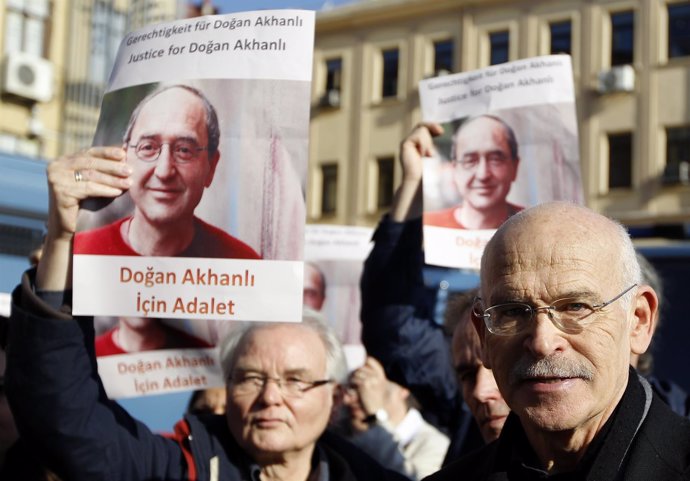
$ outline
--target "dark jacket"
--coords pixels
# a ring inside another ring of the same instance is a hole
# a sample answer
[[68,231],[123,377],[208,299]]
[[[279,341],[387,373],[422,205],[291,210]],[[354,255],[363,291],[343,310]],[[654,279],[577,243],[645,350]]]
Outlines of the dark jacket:
[[673,481],[690,479],[690,420],[679,416],[655,395],[648,383],[631,369],[627,388],[617,408],[604,426],[591,443],[574,472],[546,476],[542,470],[528,467],[536,457],[530,447],[519,420],[514,413],[510,415],[498,440],[452,463],[426,479],[430,481],[463,480],[471,481],[486,480],[519,480],[523,481],[551,479],[561,481],[583,481],[587,480],[618,481]]
[[361,314],[363,343],[368,353],[380,361],[390,379],[408,388],[420,403],[424,416],[449,434],[451,442],[444,464],[467,452],[483,445],[483,440],[469,410],[464,406],[453,368],[449,340],[442,327],[433,321],[425,300],[423,277],[422,219],[397,224],[385,216],[374,233],[374,246],[366,261],[361,281],[362,305]]
[[[58,312],[34,293],[30,275],[25,275],[22,284],[14,292],[9,336],[7,374],[7,393],[22,439],[30,444],[42,461],[66,480],[111,481],[212,479],[211,472],[217,470],[219,480],[249,481],[253,463],[232,438],[223,416],[199,417],[191,415],[177,425],[173,436],[166,437],[152,433],[144,424],[134,419],[115,402],[108,400],[99,377],[93,350],[94,333],[92,318],[72,318],[67,312]],[[405,479],[383,468],[362,452],[339,437],[326,433],[318,440],[314,460],[327,469],[329,481],[384,480],[401,480]]]

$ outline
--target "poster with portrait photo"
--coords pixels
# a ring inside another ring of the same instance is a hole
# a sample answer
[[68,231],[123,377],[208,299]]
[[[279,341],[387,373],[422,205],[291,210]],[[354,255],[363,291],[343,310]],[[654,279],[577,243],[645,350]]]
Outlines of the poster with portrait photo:
[[307,224],[305,235],[304,300],[304,305],[321,313],[332,328],[345,348],[349,369],[357,368],[364,362],[365,352],[361,342],[361,323],[360,319],[361,299],[359,283],[362,273],[364,261],[372,247],[371,241],[374,229],[366,227],[312,224]]
[[424,120],[442,124],[444,132],[435,139],[435,154],[425,160],[423,179],[425,261],[429,264],[452,267],[478,269],[484,247],[495,231],[508,217],[528,207],[547,201],[561,200],[583,203],[576,113],[570,56],[556,55],[515,61],[475,71],[428,79],[420,83],[420,93]]
[[[128,34],[122,42],[104,99],[93,145],[120,145],[132,170],[130,189],[114,200],[90,199],[81,205],[74,245],[74,314],[138,318],[297,321],[301,319],[302,258],[303,254],[310,91],[314,27],[313,11],[281,10],[201,17],[151,26]],[[272,303],[263,302],[270,295]]]
[[214,321],[181,319],[134,318],[124,317],[95,317],[94,322],[96,334],[95,347],[99,372],[108,398],[116,399],[163,394],[225,386],[219,357],[217,327]]

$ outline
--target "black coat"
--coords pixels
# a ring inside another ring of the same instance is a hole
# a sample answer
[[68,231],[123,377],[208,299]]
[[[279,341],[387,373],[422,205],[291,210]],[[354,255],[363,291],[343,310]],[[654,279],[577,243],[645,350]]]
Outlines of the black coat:
[[[498,440],[458,460],[426,479],[432,481],[461,480],[465,481],[486,480],[494,481],[505,480],[551,479],[556,480],[645,481],[665,481],[690,480],[690,420],[676,414],[652,392],[631,368],[628,387],[617,409],[583,457],[576,471],[545,477],[539,473],[523,469],[518,465],[522,462],[520,453],[525,451],[526,438],[516,414],[511,414]],[[644,404],[651,400],[647,411]]]

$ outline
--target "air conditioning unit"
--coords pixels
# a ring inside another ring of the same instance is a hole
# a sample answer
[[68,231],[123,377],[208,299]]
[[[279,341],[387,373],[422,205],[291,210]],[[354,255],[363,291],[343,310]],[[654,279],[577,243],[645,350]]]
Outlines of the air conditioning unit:
[[320,105],[324,107],[340,107],[341,100],[340,93],[340,89],[330,89],[321,97],[320,101]]
[[6,54],[3,60],[1,85],[2,93],[9,94],[26,99],[42,102],[49,102],[53,96],[54,73],[53,66],[49,61],[31,54],[20,52],[12,52]]
[[634,68],[630,65],[623,65],[621,66],[617,66],[599,73],[598,80],[597,91],[601,94],[615,92],[630,92],[634,90],[635,82],[635,73]]

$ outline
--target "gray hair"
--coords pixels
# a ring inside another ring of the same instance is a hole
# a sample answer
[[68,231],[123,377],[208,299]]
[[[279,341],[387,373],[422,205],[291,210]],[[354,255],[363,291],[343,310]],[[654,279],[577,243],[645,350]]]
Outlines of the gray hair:
[[[620,279],[622,283],[621,289],[625,289],[633,284],[639,285],[643,283],[642,272],[635,248],[627,228],[617,221],[609,218],[610,221],[615,228],[616,235],[617,235],[620,247],[620,256],[618,260],[619,265]],[[633,299],[637,289],[633,289],[621,297],[621,303],[629,310]]]
[[233,329],[220,343],[220,353],[221,365],[225,380],[229,379],[234,369],[237,359],[238,348],[243,345],[249,335],[258,330],[278,326],[304,326],[314,331],[322,341],[326,351],[326,375],[341,385],[347,382],[348,374],[344,351],[342,345],[333,331],[325,322],[324,317],[312,309],[304,308],[301,323],[263,322],[243,322]]
[[176,88],[185,90],[199,98],[203,105],[206,115],[206,125],[208,141],[207,150],[210,159],[218,150],[220,138],[220,128],[217,114],[215,109],[206,96],[198,89],[188,85],[180,84],[175,84],[162,87],[155,90],[142,99],[134,110],[131,115],[123,137],[123,143],[128,144],[130,143],[132,131],[141,111],[146,104],[155,97],[164,92]]

